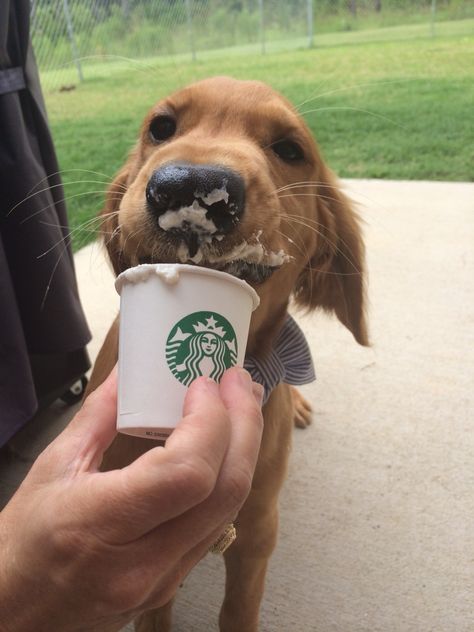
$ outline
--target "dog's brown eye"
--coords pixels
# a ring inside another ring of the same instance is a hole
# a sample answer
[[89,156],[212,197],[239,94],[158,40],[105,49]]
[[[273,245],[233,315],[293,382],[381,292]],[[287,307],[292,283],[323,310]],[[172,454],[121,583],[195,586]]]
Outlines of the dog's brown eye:
[[287,162],[294,162],[299,161],[304,159],[304,154],[302,149],[296,142],[289,140],[282,140],[273,144],[271,147],[274,152],[278,157]]
[[161,142],[166,140],[173,136],[176,131],[176,122],[174,118],[168,115],[162,115],[156,117],[150,122],[149,132],[152,142]]

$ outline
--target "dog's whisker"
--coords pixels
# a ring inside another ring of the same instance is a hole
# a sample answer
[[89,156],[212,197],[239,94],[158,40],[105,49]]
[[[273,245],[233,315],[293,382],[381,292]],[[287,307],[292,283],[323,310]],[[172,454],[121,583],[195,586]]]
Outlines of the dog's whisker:
[[321,98],[342,92],[344,92],[361,88],[376,86],[376,87],[403,83],[416,80],[414,78],[407,78],[403,79],[384,81],[373,81],[356,84],[352,84],[348,86],[344,86],[320,93],[306,99],[302,102],[295,106],[298,111],[304,105],[310,102],[315,101]]
[[312,222],[318,226],[322,226],[327,231],[333,233],[338,240],[348,251],[350,254],[350,246],[339,236],[334,231],[330,231],[328,228],[312,219],[306,218],[304,221],[295,217],[288,217],[288,221],[296,223],[313,231],[323,239],[332,248],[335,253],[337,253],[345,259],[356,272],[346,274],[361,274],[354,262],[338,245],[337,243],[329,239],[328,236],[309,224],[308,221]]
[[[348,246],[345,242],[340,236],[337,231],[332,229],[324,224],[319,222],[313,218],[291,214],[286,215],[291,219],[291,221],[295,220],[299,220],[302,222],[306,222],[314,224],[314,225],[322,227],[325,231],[331,234],[350,250]],[[325,238],[325,235],[321,234],[322,237]],[[306,226],[309,228],[309,225]]]
[[[70,235],[75,232],[87,232],[91,234],[106,234],[105,231],[102,231],[98,228],[88,228],[81,225],[81,226],[76,227],[70,231]],[[60,228],[65,230],[69,229],[69,225],[63,225],[51,222],[47,222],[40,219],[39,224],[50,227],[56,228]]]
[[[20,201],[15,204],[8,212],[6,216],[8,217],[19,207],[29,200],[40,194],[47,192],[60,187],[65,187],[61,182],[57,184],[48,186],[37,191],[31,192],[25,197]],[[67,184],[99,184],[108,185],[108,182],[99,181],[95,180],[81,180],[77,181],[73,181]],[[105,194],[106,190],[100,192]]]
[[332,200],[336,200],[337,198],[325,196],[323,196],[317,193],[287,193],[289,194],[282,195],[278,195],[278,198],[281,199],[289,197],[312,197],[326,199]]
[[409,131],[409,128],[399,123],[393,119],[372,111],[361,108],[358,108],[350,106],[327,106],[309,110],[301,113],[302,117],[315,112],[334,111],[352,111],[373,116],[374,118],[378,118],[385,121],[406,131]]
[[[117,211],[112,213],[108,213],[100,216],[94,217],[82,223],[73,229],[72,229],[71,233],[77,231],[86,231],[91,233],[108,234],[104,231],[100,230],[100,226],[105,216],[109,216],[118,215]],[[40,219],[39,223],[43,225],[67,230],[71,230],[69,225],[63,225],[56,222],[48,222]],[[93,226],[93,229],[88,227]],[[93,225],[97,224],[97,226]]]
[[292,198],[303,197],[310,197],[331,202],[340,202],[340,198],[335,197],[333,196],[323,195],[319,193],[290,193],[292,194],[277,195],[278,199],[283,199],[288,197]]
[[[318,273],[324,274],[328,274],[338,276],[358,276],[362,273],[360,272],[355,265],[335,243],[331,241],[320,231],[306,223],[301,221],[295,221],[294,223],[301,225],[305,227],[314,232],[323,239],[334,249],[335,253],[338,253],[345,258],[356,271],[351,273],[333,272],[328,270],[324,270],[318,269]],[[313,271],[313,267],[311,265],[311,257],[308,257],[307,262],[307,266],[308,264]],[[343,240],[339,236],[339,239],[343,245],[344,245],[350,250]],[[298,245],[294,242],[296,247]]]
[[151,255],[151,260],[154,261],[155,259],[155,253],[158,249],[158,248],[157,244],[153,244]]
[[313,88],[309,96],[301,102],[293,105],[295,109],[298,113],[299,108],[300,108],[307,103],[318,97],[320,95],[325,93],[319,91],[325,89],[329,86],[329,79],[321,79]]
[[[49,174],[38,183],[34,186],[38,186],[42,182],[47,179],[58,175],[62,177],[69,174],[74,173],[80,173],[94,175],[105,179],[109,183],[113,182],[114,175],[109,174],[88,169],[78,168],[70,168],[66,169],[62,169],[55,172]],[[63,182],[63,184],[68,184],[67,182]]]
[[[332,185],[322,181],[302,181],[300,182],[294,182],[275,189],[274,193],[285,192],[294,188],[315,187],[321,186],[324,189],[332,189],[339,192],[341,190],[340,186]],[[350,191],[349,196],[354,204],[358,205],[363,204],[364,201],[369,203],[375,207],[388,211],[389,211],[388,207],[379,202],[372,197],[357,191]],[[337,201],[337,198],[332,198],[318,193],[318,196],[324,199],[333,200]],[[372,220],[383,228],[378,221],[376,217]],[[363,201],[354,200],[354,196],[361,199]]]
[[[360,208],[365,203],[370,203],[374,208],[384,210],[388,212],[390,211],[389,207],[380,203],[372,197],[357,191],[351,191],[349,197],[354,205]],[[376,225],[383,230],[387,232],[387,227],[382,224],[377,217],[373,215],[373,210],[364,206],[364,221],[367,221],[366,216],[369,211],[371,213],[370,222]],[[338,201],[338,198],[323,195],[319,192],[316,196],[326,200]],[[335,186],[331,186],[322,182],[322,188],[329,189],[333,189],[336,191],[341,191],[340,187]],[[277,191],[286,191],[286,186]],[[288,189],[292,187],[292,185],[288,185]],[[276,195],[279,198],[284,196]],[[356,199],[360,197],[360,200]]]
[[317,184],[311,184],[300,184],[290,185],[284,186],[275,190],[274,193],[277,194],[295,189],[302,189],[313,188],[317,189],[321,185]]
[[[115,211],[110,213],[102,214],[98,216],[84,222],[77,227],[79,229],[86,228],[84,227],[95,226],[91,230],[91,232],[99,232],[100,227],[103,222],[104,218],[109,218],[114,216],[118,216],[118,212]],[[104,231],[100,230],[100,234],[104,234]]]
[[322,181],[310,180],[306,180],[308,181],[298,181],[292,182],[275,189],[275,192],[279,192],[285,189],[294,187],[303,186],[316,186],[324,184]]
[[[70,237],[68,234],[64,239],[64,245],[61,251],[50,275],[40,307],[40,311],[43,311],[48,296],[50,291],[54,276],[60,263],[62,258],[67,250],[70,244]],[[38,258],[43,255],[40,255]]]
[[275,189],[274,193],[278,193],[295,188],[316,187],[314,188],[333,189],[339,191],[341,190],[340,186],[336,185],[332,185],[326,182],[322,181],[303,181],[299,182],[294,182]]
[[120,232],[122,227],[120,223],[119,223],[109,235],[107,240],[104,240],[104,243],[105,247],[108,247],[112,241]]
[[127,248],[127,243],[129,239],[134,237],[134,236],[140,232],[138,228],[137,230],[129,232],[126,236],[121,248],[122,252],[125,252]]
[[304,268],[313,271],[317,271],[318,274],[325,275],[331,275],[337,277],[344,277],[361,276],[363,272],[337,272],[329,270],[324,270],[316,268],[313,268],[310,261],[308,261],[309,269],[308,267]]
[[105,195],[107,191],[101,190],[92,190],[78,193],[73,195],[64,197],[59,200],[54,200],[49,204],[36,211],[21,221],[20,225],[24,224],[42,213],[55,206],[56,203],[61,202],[68,202],[72,200],[80,197],[84,197],[90,195]]
[[304,227],[313,232],[319,236],[326,239],[325,235],[314,226],[300,219],[287,217],[288,218],[285,218],[289,225],[296,225]]
[[131,255],[131,259],[132,265],[138,265],[139,261],[139,258],[138,253],[141,247],[144,240],[142,236],[138,241],[135,251],[134,255]]
[[[90,229],[86,227],[91,224],[92,224],[100,218],[94,218],[72,229],[68,230],[68,233],[46,250],[40,254],[35,258],[41,259],[63,243],[66,239],[71,239],[72,236],[78,232],[101,233],[96,229]],[[69,226],[65,226],[55,223],[50,223],[43,221],[38,222],[44,225],[65,229],[69,229]]]
[[100,177],[106,178],[107,182],[103,184],[108,184],[112,182],[113,176],[96,171],[78,168],[71,168],[69,169],[64,169],[49,173],[44,177],[37,182],[35,184],[27,193],[28,196],[31,193],[44,182],[56,176],[64,176],[65,174],[77,172],[90,174],[99,176]]
[[[301,226],[308,229],[309,231],[313,232],[317,235],[323,239],[326,239],[333,248],[335,246],[327,240],[327,237],[319,230],[314,226],[307,222],[302,219],[292,217],[288,215],[284,219],[288,224],[288,226],[292,228],[295,226]],[[322,224],[316,223],[317,226],[322,226]]]
[[119,211],[110,211],[112,212],[102,213],[98,216],[91,219],[95,219],[99,221],[105,218],[119,215]]
[[[275,232],[280,235],[283,239],[285,239],[290,243],[294,245],[294,246],[303,257],[304,258],[308,257],[308,251],[306,246],[302,237],[300,236],[302,244],[302,248],[298,243],[296,243],[295,239],[290,237],[285,233],[284,232],[277,229],[275,229]],[[295,236],[296,238],[296,233]]]

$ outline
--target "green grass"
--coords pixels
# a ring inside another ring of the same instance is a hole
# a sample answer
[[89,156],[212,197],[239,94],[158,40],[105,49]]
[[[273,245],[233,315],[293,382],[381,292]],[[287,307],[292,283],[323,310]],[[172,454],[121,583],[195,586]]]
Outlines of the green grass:
[[[46,97],[52,130],[64,179],[75,249],[93,238],[93,233],[75,229],[100,210],[106,184],[123,162],[137,135],[141,120],[148,109],[159,98],[191,81],[215,74],[228,74],[238,78],[256,78],[268,82],[298,106],[314,134],[327,162],[341,177],[472,181],[474,177],[474,128],[473,121],[474,85],[474,19],[456,23],[437,24],[437,38],[431,38],[426,25],[380,29],[361,42],[361,32],[321,35],[317,48],[289,50],[265,55],[256,54],[256,49],[215,51],[199,55],[196,64],[190,61],[189,56],[110,63],[94,63],[85,67],[86,81],[70,92],[50,91],[45,77]],[[100,177],[76,170],[82,169],[106,175]],[[78,180],[94,182],[71,183]]]

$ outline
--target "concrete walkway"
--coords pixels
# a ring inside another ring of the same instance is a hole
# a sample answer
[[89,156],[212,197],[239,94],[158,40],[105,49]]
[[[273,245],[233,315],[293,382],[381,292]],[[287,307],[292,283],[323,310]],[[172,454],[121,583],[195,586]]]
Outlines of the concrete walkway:
[[[366,223],[372,349],[359,348],[340,324],[321,315],[298,317],[314,352],[318,382],[303,389],[315,408],[314,424],[305,431],[295,430],[290,473],[281,501],[280,541],[270,566],[262,615],[261,632],[472,632],[474,628],[474,385],[474,184],[371,181],[345,182]],[[177,598],[174,629],[181,632],[214,632],[222,594],[223,572],[221,559],[209,555],[189,577]],[[80,291],[94,337],[90,353],[94,357],[119,304],[99,247],[93,244],[76,255]],[[43,424],[35,423],[12,442],[21,458],[0,470],[4,496],[12,490],[41,446],[66,422],[70,413],[57,404],[42,418]]]

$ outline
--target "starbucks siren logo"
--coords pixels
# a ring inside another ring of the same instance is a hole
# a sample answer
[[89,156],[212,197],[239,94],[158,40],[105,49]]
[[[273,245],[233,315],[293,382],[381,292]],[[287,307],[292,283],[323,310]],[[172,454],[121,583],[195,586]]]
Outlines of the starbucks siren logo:
[[237,360],[237,339],[233,328],[229,321],[217,313],[200,311],[190,314],[179,321],[172,329],[168,337],[166,345],[166,359],[169,367],[175,377],[182,383],[187,386],[199,376],[207,376],[218,382],[222,376],[225,370],[235,365]]

